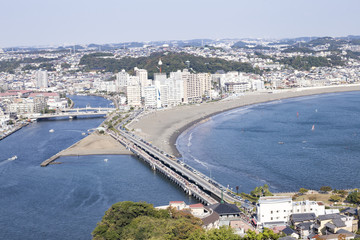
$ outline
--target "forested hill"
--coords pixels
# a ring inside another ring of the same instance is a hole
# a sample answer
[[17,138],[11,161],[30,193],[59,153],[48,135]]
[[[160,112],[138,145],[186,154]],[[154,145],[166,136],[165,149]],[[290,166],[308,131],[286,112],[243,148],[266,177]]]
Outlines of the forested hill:
[[190,67],[194,72],[201,73],[203,72],[208,73],[214,73],[219,70],[230,71],[253,72],[259,72],[259,70],[254,68],[248,63],[243,63],[225,60],[217,58],[207,58],[184,53],[154,53],[147,57],[134,58],[128,57],[120,59],[117,59],[109,57],[104,57],[104,55],[98,53],[96,54],[92,54],[84,55],[81,59],[80,64],[85,66],[85,71],[96,70],[102,70],[115,73],[120,71],[123,69],[131,73],[135,67],[142,69],[146,69],[149,73],[149,78],[153,78],[153,73],[160,71],[157,67],[160,57],[163,63],[162,68],[162,72],[168,73],[187,68],[186,61],[190,61]]

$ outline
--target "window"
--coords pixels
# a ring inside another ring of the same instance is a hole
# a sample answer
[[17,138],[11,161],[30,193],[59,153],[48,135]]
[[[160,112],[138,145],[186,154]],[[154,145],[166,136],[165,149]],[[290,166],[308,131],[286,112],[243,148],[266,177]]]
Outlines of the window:
[[286,216],[284,216],[284,219],[286,219]]
[[271,220],[273,220],[273,217],[271,217]]
[[283,211],[286,212],[286,210]]
[[311,211],[314,209],[310,208],[310,212]]
[[299,212],[299,209],[297,209],[297,212]]
[[271,211],[271,214],[273,214],[273,211]]
[[278,213],[279,213],[279,210],[275,211]]

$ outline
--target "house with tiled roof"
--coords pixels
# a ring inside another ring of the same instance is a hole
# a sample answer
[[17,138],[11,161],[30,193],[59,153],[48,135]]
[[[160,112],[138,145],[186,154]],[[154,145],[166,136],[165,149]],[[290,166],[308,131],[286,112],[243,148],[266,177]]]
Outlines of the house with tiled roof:
[[222,220],[223,219],[231,217],[239,217],[241,212],[239,208],[234,204],[225,203],[219,203],[208,206],[212,209],[217,213],[218,213]]

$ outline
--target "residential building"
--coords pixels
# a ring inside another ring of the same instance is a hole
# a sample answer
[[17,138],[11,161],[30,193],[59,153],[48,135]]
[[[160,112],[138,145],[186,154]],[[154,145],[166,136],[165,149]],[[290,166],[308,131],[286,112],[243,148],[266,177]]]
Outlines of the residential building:
[[45,71],[43,70],[38,70],[36,74],[36,84],[37,88],[47,88],[48,86],[48,74],[46,70]]
[[130,85],[126,87],[127,100],[128,102],[126,103],[130,106],[141,106],[141,89],[140,85]]
[[301,201],[293,202],[291,198],[287,197],[278,196],[276,197],[261,197],[257,205],[257,218],[258,224],[281,224],[288,223],[290,219],[290,215],[312,213],[316,216],[321,215],[325,213],[325,207],[322,202],[310,201]]
[[281,225],[285,225],[289,220],[289,218],[292,213],[292,199],[289,197],[260,197],[260,198],[257,205],[257,221],[258,225],[269,224]]

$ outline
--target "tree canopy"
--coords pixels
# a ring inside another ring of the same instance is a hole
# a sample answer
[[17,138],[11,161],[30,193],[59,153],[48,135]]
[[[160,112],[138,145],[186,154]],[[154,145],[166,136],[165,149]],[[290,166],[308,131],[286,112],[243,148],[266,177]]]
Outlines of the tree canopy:
[[178,212],[174,209],[168,210],[159,210],[154,208],[153,205],[143,202],[134,202],[127,201],[114,204],[106,211],[105,215],[92,233],[94,239],[175,239],[188,239],[192,233],[199,231],[201,233],[204,231],[201,226],[202,222],[201,220],[192,216],[191,214],[183,212]]
[[254,231],[248,231],[244,238],[238,235],[229,227],[221,227],[218,229],[213,229],[206,231],[201,226],[203,221],[184,211],[178,211],[173,208],[162,210],[155,209],[152,205],[144,202],[133,202],[127,201],[117,203],[113,205],[106,211],[105,215],[92,233],[94,239],[98,240],[102,239],[111,239],[143,240],[147,239],[158,240],[178,240],[182,239],[197,240],[277,240],[280,235],[273,232],[272,230],[266,229],[261,233],[258,234]]
[[132,74],[134,67],[137,67],[148,71],[149,78],[152,78],[154,73],[159,72],[158,63],[160,57],[163,63],[162,67],[162,71],[167,73],[188,68],[187,61],[190,61],[190,69],[194,72],[214,73],[219,70],[224,70],[225,72],[232,71],[251,72],[256,73],[260,71],[253,68],[251,64],[225,60],[217,58],[207,58],[184,53],[164,52],[166,53],[153,53],[148,57],[142,57],[136,58],[126,57],[121,59],[109,58],[103,58],[93,54],[85,55],[80,59],[80,65],[84,65],[86,71],[95,70],[103,70],[109,72],[118,72],[124,69]]
[[327,192],[331,191],[333,189],[329,186],[322,186],[320,189],[320,191]]
[[360,204],[360,192],[356,191],[353,191],[355,192],[351,192],[347,197],[346,200],[349,202],[357,204]]

